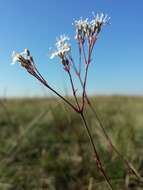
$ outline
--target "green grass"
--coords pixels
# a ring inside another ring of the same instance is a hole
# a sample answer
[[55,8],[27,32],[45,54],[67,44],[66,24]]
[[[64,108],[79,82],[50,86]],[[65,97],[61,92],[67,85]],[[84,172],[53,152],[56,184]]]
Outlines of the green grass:
[[[0,185],[0,189],[5,190],[41,190],[45,189],[50,190],[87,190],[90,185],[92,190],[104,190],[108,189],[106,184],[103,178],[97,170],[89,140],[83,127],[80,117],[57,99],[50,98],[48,99],[14,99],[0,102]],[[118,149],[134,166],[143,176],[143,97],[130,97],[110,96],[106,97],[90,97],[97,110],[112,140]],[[125,185],[132,186],[127,189],[139,190],[143,189],[133,176],[129,176],[124,164],[110,148],[100,129],[93,113],[87,108],[86,113],[87,119],[91,130],[103,164],[107,173],[110,178],[115,190],[125,190]]]

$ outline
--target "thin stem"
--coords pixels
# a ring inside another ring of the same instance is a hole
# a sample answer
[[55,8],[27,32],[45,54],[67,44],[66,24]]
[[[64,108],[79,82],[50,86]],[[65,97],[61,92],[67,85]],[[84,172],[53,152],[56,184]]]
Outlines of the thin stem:
[[84,47],[84,44],[81,44],[81,48],[83,53],[83,57],[85,65],[86,67],[87,63],[88,65],[86,55]]
[[97,166],[98,167],[105,178],[111,190],[113,190],[112,186],[110,182],[110,181],[106,175],[106,174],[102,166],[102,163],[101,162],[95,146],[94,143],[92,136],[89,129],[83,113],[83,111],[79,110],[67,100],[61,95],[51,87],[49,86],[45,80],[44,81],[42,77],[42,80],[39,75],[37,73],[33,72],[28,72],[31,74],[35,77],[43,84],[49,89],[62,99],[64,101],[75,111],[80,114],[80,115],[82,119],[88,135],[90,139],[91,144],[93,148],[95,154]]
[[79,47],[79,59],[78,70],[79,76],[81,73],[81,48],[80,41],[78,45]]
[[46,88],[48,88],[58,96],[70,106],[74,111],[78,112],[77,108],[66,99],[56,91],[51,87],[48,85],[44,85],[48,87]]
[[83,85],[83,89],[82,100],[82,111],[84,109],[85,103],[85,96],[86,86],[88,73],[89,64],[86,66],[85,77]]
[[[142,181],[142,179],[140,175],[138,173],[135,168],[134,169],[130,163],[129,163],[127,159],[126,160],[118,150],[114,144],[112,143],[111,139],[108,135],[101,120],[98,115],[96,110],[92,105],[86,93],[85,87],[85,83],[83,83],[83,82],[80,75],[77,70],[76,66],[74,64],[74,70],[77,76],[78,77],[82,87],[83,87],[84,93],[84,95],[89,106],[95,115],[96,118],[102,130],[104,135],[112,149],[114,150],[121,160],[123,160],[132,173],[141,181]],[[91,56],[94,45],[97,39],[97,37],[96,35],[92,41],[91,46],[89,45],[90,50],[88,55],[89,57]],[[84,60],[85,58],[85,63],[87,63],[87,61],[85,55],[84,49],[83,48]],[[83,108],[84,106],[84,98],[83,96]]]
[[107,183],[110,189],[113,190],[112,184],[111,184],[109,179],[106,174],[101,162],[99,155],[96,149],[96,147],[93,140],[92,136],[87,123],[85,118],[83,112],[81,112],[80,115],[82,119],[83,123],[89,137],[91,145],[93,149],[95,155],[96,161],[96,162],[98,169],[99,169],[106,180]]
[[75,111],[78,112],[80,111],[71,103],[65,98],[61,95],[55,90],[50,86],[48,84],[45,80],[41,79],[35,72],[33,73],[29,73],[31,74],[36,78],[43,84],[45,85],[43,86],[45,86],[53,92],[65,102]]
[[48,82],[46,81],[38,70],[35,64],[34,59],[33,61],[33,65],[35,69],[38,74],[42,79],[46,84]]
[[[91,45],[89,45],[88,52],[88,61],[85,56],[85,60],[86,66],[85,70],[86,68],[85,72],[85,76],[83,84],[83,88],[82,101],[82,111],[84,108],[85,104],[85,100],[86,86],[88,73],[88,69],[90,64],[91,50]],[[82,46],[83,54],[85,55],[84,46]]]
[[73,81],[70,71],[68,71],[69,79],[70,77],[70,82],[72,87],[73,95],[75,99],[78,109],[80,112],[80,107],[76,94],[76,92]]
[[[143,181],[141,177],[135,169],[135,167],[134,169],[130,163],[129,163],[127,159],[123,157],[123,156],[118,150],[114,144],[113,144],[111,139],[108,135],[102,122],[96,110],[91,103],[91,102],[88,97],[86,93],[86,90],[85,92],[85,96],[87,103],[88,104],[90,108],[93,112],[94,113],[97,120],[99,124],[100,128],[101,128],[104,135],[112,149],[114,150],[121,160],[125,161],[124,162],[127,166],[132,172],[136,177],[137,178],[141,181]],[[83,88],[83,82],[79,74],[78,76],[79,80]]]

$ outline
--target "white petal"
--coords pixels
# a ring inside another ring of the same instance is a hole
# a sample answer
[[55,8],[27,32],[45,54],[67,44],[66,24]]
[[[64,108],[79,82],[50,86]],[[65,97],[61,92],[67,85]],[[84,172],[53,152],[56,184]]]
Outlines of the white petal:
[[12,63],[11,64],[13,65],[18,61],[17,52],[13,51],[12,54]]

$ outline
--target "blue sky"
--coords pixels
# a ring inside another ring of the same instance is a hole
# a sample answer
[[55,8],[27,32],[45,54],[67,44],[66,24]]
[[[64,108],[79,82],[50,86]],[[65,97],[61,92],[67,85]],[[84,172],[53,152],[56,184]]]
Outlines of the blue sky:
[[88,81],[88,90],[90,94],[132,94],[143,95],[143,20],[143,1],[141,0],[134,1],[126,0],[85,0],[34,0],[0,0],[0,96],[26,96],[49,94],[51,93],[42,87],[39,83],[25,72],[18,64],[11,66],[11,54],[13,50],[21,51],[25,48],[29,48],[36,61],[38,68],[52,86],[55,86],[59,91],[63,93],[67,90],[70,94],[70,87],[60,64],[57,59],[53,60],[49,60],[49,47],[53,47],[55,42],[56,37],[63,33],[69,34],[72,39],[73,55],[76,55],[77,47],[74,41],[74,29],[72,25],[73,19],[81,16],[86,17],[92,17],[92,11],[97,12],[104,12],[111,16],[111,25],[104,28],[96,45],[94,53],[94,60],[91,66]]

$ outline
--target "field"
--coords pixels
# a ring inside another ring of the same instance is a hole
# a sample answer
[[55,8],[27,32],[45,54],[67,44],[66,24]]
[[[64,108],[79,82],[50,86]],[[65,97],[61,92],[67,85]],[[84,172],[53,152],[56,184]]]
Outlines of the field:
[[[34,98],[32,99],[22,99],[0,100],[0,189],[5,190],[41,190],[45,189],[50,190],[108,190],[107,184],[97,169],[88,137],[82,124],[81,118],[76,114],[62,102],[55,98]],[[99,97],[91,97],[92,102],[96,109],[102,121],[112,140],[120,152],[129,160],[143,177],[143,97],[113,96],[101,96]],[[86,112],[87,119],[96,145],[100,154],[101,159],[107,174],[110,178],[115,190],[139,190],[143,189],[142,185],[133,175],[129,175],[125,165],[111,148],[106,140],[99,127],[94,115],[91,110],[87,107]]]

